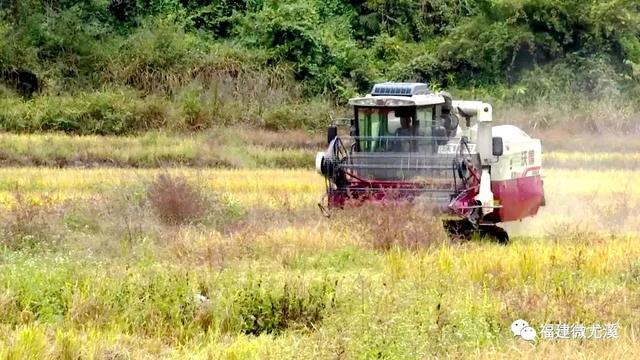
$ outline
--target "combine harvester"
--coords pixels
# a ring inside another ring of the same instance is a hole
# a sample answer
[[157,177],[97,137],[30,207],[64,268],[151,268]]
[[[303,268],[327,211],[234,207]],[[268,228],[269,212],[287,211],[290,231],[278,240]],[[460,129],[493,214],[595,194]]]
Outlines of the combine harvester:
[[[316,155],[316,169],[327,179],[326,205],[321,204],[321,209],[341,208],[350,203],[384,202],[403,200],[415,201],[425,199],[439,213],[446,214],[444,226],[450,234],[469,238],[475,233],[492,237],[503,243],[510,241],[507,233],[497,223],[516,221],[536,214],[545,203],[541,164],[541,141],[530,137],[520,129],[512,125],[492,126],[492,105],[477,101],[454,101],[448,93],[432,93],[425,83],[384,83],[375,85],[371,94],[348,101],[354,110],[354,118],[335,120],[328,129],[328,149]],[[338,134],[338,125],[349,127],[349,137],[342,138]]]

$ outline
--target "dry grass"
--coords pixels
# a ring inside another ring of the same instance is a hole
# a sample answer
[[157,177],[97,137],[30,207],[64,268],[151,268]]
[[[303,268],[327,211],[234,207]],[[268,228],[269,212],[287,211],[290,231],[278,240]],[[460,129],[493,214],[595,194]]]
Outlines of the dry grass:
[[207,209],[207,205],[205,199],[201,193],[191,185],[182,177],[175,177],[168,174],[160,174],[149,187],[147,195],[150,203],[153,209],[158,216],[165,224],[176,225],[192,222],[202,219]]
[[269,148],[282,149],[302,149],[313,150],[324,149],[326,146],[326,138],[324,132],[311,132],[300,130],[295,130],[275,132],[262,129],[237,129],[235,133],[238,138],[245,143],[250,144],[264,146]]
[[13,197],[14,201],[11,207],[6,211],[0,212],[0,221],[2,224],[0,244],[9,248],[16,249],[27,248],[35,246],[53,245],[59,240],[55,233],[57,231],[52,224],[60,215],[63,210],[64,204],[60,203],[56,203],[50,198],[46,196],[36,199],[27,197],[22,193],[18,191],[13,193]]
[[429,209],[420,205],[406,202],[397,202],[378,205],[357,207],[346,210],[344,214],[337,214],[337,216],[353,217],[370,233],[371,247],[378,250],[389,251],[395,249],[406,249],[414,251],[444,244],[448,242],[446,234],[442,225],[442,220]]

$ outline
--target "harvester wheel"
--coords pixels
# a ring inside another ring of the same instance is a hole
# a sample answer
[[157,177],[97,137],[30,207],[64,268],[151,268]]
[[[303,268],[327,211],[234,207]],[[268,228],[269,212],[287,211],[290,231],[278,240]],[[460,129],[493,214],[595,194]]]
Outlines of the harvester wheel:
[[461,219],[459,220],[445,220],[443,225],[445,230],[451,239],[459,241],[468,241],[472,239],[475,234],[492,239],[501,244],[505,245],[509,243],[509,235],[504,229],[494,225],[476,226],[470,221],[467,219]]
[[445,220],[443,223],[444,228],[450,238],[454,240],[461,241],[467,241],[471,239],[476,229],[474,225],[470,221],[466,219],[460,219],[458,220]]
[[490,238],[494,239],[499,243],[505,245],[509,243],[509,236],[507,232],[503,228],[496,226],[481,226],[479,230],[481,236]]

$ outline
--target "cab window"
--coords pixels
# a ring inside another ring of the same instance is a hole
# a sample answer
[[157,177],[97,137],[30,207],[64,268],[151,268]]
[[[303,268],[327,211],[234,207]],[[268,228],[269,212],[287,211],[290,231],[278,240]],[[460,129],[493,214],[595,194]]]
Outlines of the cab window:
[[425,139],[415,139],[416,136],[431,136],[433,125],[433,107],[422,107],[417,109],[413,107],[391,108],[367,108],[363,107],[357,109],[359,145],[359,150],[363,152],[408,152],[425,151],[432,147],[431,140]]
[[419,122],[419,131],[418,129],[419,136],[431,136],[431,131],[433,123],[433,107],[423,107],[417,109],[416,115]]
[[364,138],[359,141],[361,151],[376,151],[379,144],[379,137],[385,135],[382,130],[386,130],[386,114],[379,109],[375,108],[360,108],[358,111],[358,117],[359,137]]

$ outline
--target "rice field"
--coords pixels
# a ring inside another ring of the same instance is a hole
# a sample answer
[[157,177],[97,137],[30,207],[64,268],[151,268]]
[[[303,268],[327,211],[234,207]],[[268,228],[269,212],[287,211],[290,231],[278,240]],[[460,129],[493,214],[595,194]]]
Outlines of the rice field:
[[162,132],[151,132],[136,136],[74,136],[63,134],[22,134],[0,133],[0,164],[9,167],[16,166],[25,167],[32,166],[85,168],[90,167],[123,167],[144,168],[177,167],[185,166],[194,167],[241,168],[306,167],[313,162],[316,149],[322,148],[322,142],[318,138],[300,131],[290,131],[284,135],[259,129],[232,129],[222,128],[194,134],[173,134]]
[[[137,136],[73,136],[62,134],[22,134],[0,133],[0,163],[6,167],[25,167],[38,166],[62,168],[92,168],[96,167],[137,168],[187,167],[196,168],[289,168],[308,169],[312,165],[317,151],[324,150],[324,138],[316,134],[312,135],[299,131],[279,133],[256,129],[233,129],[223,128],[195,134],[171,134],[160,132],[152,132]],[[634,170],[640,168],[640,144],[637,139],[630,136],[616,138],[606,137],[602,141],[594,143],[590,138],[566,141],[566,136],[561,140],[551,141],[548,147],[545,142],[544,162],[546,167],[555,169]]]
[[[249,169],[235,170],[185,168],[156,169],[20,167],[0,169],[0,220],[2,224],[0,266],[0,358],[100,359],[213,358],[234,359],[257,358],[538,358],[542,357],[623,358],[640,351],[636,337],[640,315],[640,255],[637,212],[640,192],[634,185],[638,170],[606,170],[546,169],[544,182],[549,205],[535,218],[509,225],[513,243],[506,247],[483,239],[466,243],[453,243],[441,237],[430,218],[404,216],[406,210],[354,209],[334,213],[331,218],[322,217],[316,206],[325,188],[322,178],[310,170]],[[525,319],[539,330],[545,324],[617,324],[618,339],[550,340],[527,342],[513,337],[508,327],[517,319]],[[162,222],[161,214],[175,204],[158,209],[148,192],[160,175],[187,181],[203,199],[201,203],[186,192],[184,202],[204,207],[203,216],[178,224]]]

